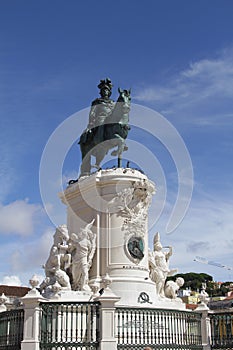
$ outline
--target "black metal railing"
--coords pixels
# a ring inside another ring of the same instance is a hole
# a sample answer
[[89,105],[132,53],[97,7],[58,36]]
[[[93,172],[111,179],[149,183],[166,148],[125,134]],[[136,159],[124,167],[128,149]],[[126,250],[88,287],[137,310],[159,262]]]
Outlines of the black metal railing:
[[202,350],[201,325],[201,315],[194,312],[163,309],[152,309],[142,308],[138,309],[134,308],[116,308],[116,319],[118,343],[118,349],[142,349],[146,346],[149,346],[153,349],[161,349],[168,350],[173,349]]
[[99,342],[99,303],[95,302],[65,302],[61,303],[56,302],[42,303],[41,306],[42,313],[41,314],[40,343],[40,350],[54,349],[53,350],[57,349],[61,350],[66,349],[90,349],[88,350],[97,349]]
[[233,349],[233,312],[227,312],[223,313],[218,313],[210,314],[211,334],[211,348],[214,349]]
[[20,350],[21,348],[21,341],[23,340],[23,336],[24,314],[24,310],[20,309],[16,309],[16,310],[7,311],[0,313],[0,350]]

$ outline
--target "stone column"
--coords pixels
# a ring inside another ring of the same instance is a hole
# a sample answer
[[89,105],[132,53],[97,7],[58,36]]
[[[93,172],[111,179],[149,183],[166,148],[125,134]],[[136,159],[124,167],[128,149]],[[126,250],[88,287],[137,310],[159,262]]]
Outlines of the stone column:
[[117,339],[115,333],[116,328],[115,323],[115,303],[119,301],[120,297],[116,296],[112,291],[109,286],[111,280],[108,275],[102,280],[104,287],[104,291],[102,295],[93,300],[101,302],[100,311],[100,350],[117,350]]
[[201,330],[202,342],[203,350],[211,350],[211,344],[210,346],[211,338],[210,323],[210,319],[208,315],[209,308],[207,306],[203,301],[196,309],[195,311],[202,314],[201,323]]
[[31,289],[21,300],[24,306],[24,327],[23,340],[21,343],[21,350],[39,350],[40,348],[39,334],[40,324],[40,310],[39,303],[44,300],[45,300],[35,288]]
[[2,295],[0,297],[0,312],[4,312],[8,310],[7,309],[6,305],[5,305],[8,300],[8,299],[3,292]]

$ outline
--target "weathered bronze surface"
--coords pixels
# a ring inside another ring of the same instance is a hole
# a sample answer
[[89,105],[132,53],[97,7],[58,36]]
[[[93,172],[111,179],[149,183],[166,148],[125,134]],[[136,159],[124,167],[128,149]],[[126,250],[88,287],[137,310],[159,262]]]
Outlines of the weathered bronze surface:
[[128,249],[130,254],[133,258],[141,260],[144,256],[143,250],[144,252],[144,246],[142,238],[137,236],[133,236],[129,239],[128,244]]
[[[87,127],[80,137],[79,143],[82,155],[81,175],[86,175],[90,174],[92,168],[100,169],[100,164],[110,149],[116,147],[116,149],[112,151],[111,155],[118,157],[118,167],[122,166],[121,165],[122,152],[128,149],[125,144],[125,139],[127,138],[129,127],[129,115],[131,98],[130,94],[130,90],[126,90],[118,89],[119,95],[118,99],[116,103],[110,99],[113,85],[110,79],[108,78],[100,81],[98,87],[100,90],[100,98],[95,99],[92,103],[89,115],[89,122]],[[96,157],[96,164],[91,165],[91,156]]]

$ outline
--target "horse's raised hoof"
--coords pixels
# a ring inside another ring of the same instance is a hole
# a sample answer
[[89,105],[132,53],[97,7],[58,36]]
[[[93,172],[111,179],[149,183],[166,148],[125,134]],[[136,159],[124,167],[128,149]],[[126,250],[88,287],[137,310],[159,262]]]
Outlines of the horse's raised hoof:
[[91,167],[97,169],[98,171],[102,169],[101,168],[99,165],[95,164],[96,165],[92,165]]
[[125,144],[123,151],[127,151],[128,149],[128,148]]

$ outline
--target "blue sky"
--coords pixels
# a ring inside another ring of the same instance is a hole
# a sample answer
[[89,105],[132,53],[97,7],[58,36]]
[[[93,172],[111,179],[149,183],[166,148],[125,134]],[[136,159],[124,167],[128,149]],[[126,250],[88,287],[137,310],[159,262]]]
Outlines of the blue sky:
[[[194,191],[189,209],[183,221],[172,234],[166,234],[166,223],[174,205],[178,184],[174,161],[157,141],[151,142],[145,139],[145,144],[156,156],[166,178],[167,194],[165,208],[160,217],[151,227],[150,239],[156,231],[160,231],[162,243],[173,246],[175,251],[170,263],[181,272],[196,271],[209,273],[217,280],[233,279],[232,273],[228,270],[192,262],[196,254],[232,267],[233,231],[232,215],[233,209],[232,161],[233,145],[233,3],[229,0],[210,1],[186,0],[94,2],[62,1],[9,0],[0,3],[0,120],[1,124],[0,203],[0,226],[1,244],[0,283],[19,283],[26,284],[33,273],[43,274],[41,267],[47,257],[54,228],[54,224],[44,209],[44,204],[41,198],[39,182],[40,161],[45,146],[51,135],[68,117],[90,106],[91,101],[98,96],[97,85],[100,79],[110,76],[114,85],[113,99],[117,99],[117,86],[132,89],[132,102],[158,112],[170,122],[182,137],[191,157],[194,174]],[[64,164],[63,175],[68,178],[78,171],[80,159],[79,148],[74,144]],[[77,122],[77,131],[86,127],[88,109]],[[54,184],[54,191],[59,192],[59,178]],[[57,213],[57,221],[63,218],[60,206]],[[151,211],[156,210],[156,196]],[[154,172],[152,178],[159,184]]]

